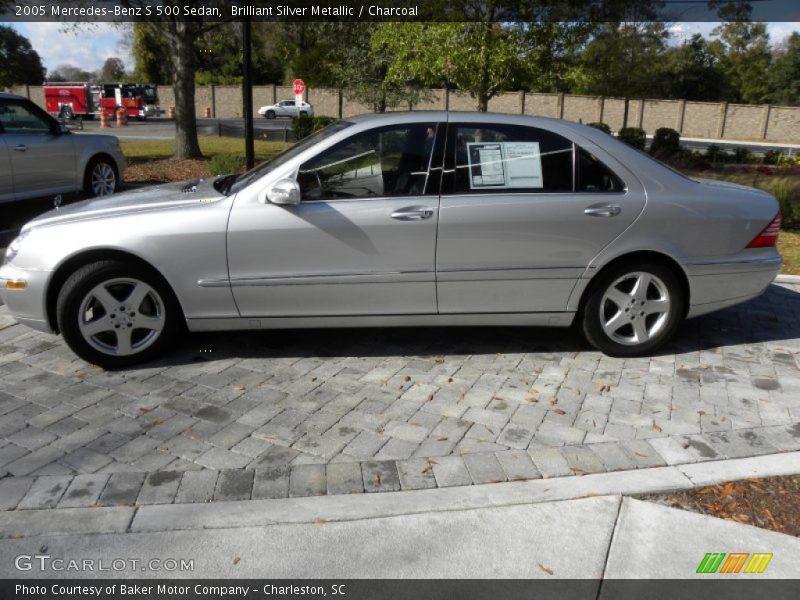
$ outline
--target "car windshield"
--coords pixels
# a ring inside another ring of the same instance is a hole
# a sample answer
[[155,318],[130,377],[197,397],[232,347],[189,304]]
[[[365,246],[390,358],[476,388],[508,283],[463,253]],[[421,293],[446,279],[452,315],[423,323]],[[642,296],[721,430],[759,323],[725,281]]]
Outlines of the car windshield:
[[352,125],[352,122],[340,120],[335,122],[303,139],[270,159],[258,165],[251,170],[238,176],[229,183],[225,191],[226,195],[237,193],[267,173],[278,167],[320,141]]

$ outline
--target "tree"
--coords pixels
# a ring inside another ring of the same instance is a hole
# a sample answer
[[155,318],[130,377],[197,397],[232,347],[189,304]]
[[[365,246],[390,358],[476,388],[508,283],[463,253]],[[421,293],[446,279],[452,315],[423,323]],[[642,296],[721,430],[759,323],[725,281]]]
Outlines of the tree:
[[775,59],[771,72],[771,97],[772,101],[779,104],[792,105],[800,105],[800,33],[794,31],[786,41],[785,50]]
[[709,42],[699,34],[695,34],[692,38],[679,46],[667,49],[663,63],[662,81],[660,86],[661,96],[698,101],[710,101],[724,99],[728,91],[728,83],[720,62],[725,51],[718,41]]
[[55,69],[48,73],[48,80],[55,82],[74,82],[97,81],[97,74],[85,70],[68,64],[62,64]]
[[0,25],[0,89],[7,88],[20,84],[41,84],[45,77],[45,70],[38,54],[32,47],[28,39],[18,33],[10,27]]
[[760,103],[768,101],[770,93],[768,76],[766,76],[770,69],[771,55],[766,24],[741,21],[722,24],[711,33],[717,36],[724,46],[725,55],[722,61],[722,67],[730,83],[731,91],[729,100],[750,103]]
[[137,21],[132,28],[131,52],[135,60],[133,79],[139,83],[164,84],[171,82],[171,60],[168,47],[162,33],[159,29]]
[[608,96],[643,97],[653,95],[653,91],[661,77],[659,71],[664,51],[669,34],[663,22],[606,22],[594,36],[587,46],[582,58],[585,74],[584,80],[577,83],[575,92]]
[[382,23],[374,33],[374,47],[391,59],[387,72],[387,81],[397,85],[405,85],[415,81],[425,85],[442,85],[464,91],[477,100],[478,111],[487,112],[489,100],[502,91],[515,86],[514,75],[520,71],[522,66],[522,56],[517,50],[516,28],[493,21],[490,10],[483,21],[466,23]]
[[125,73],[125,66],[121,59],[116,57],[109,57],[104,63],[101,69],[101,80],[107,82],[116,82],[122,79]]

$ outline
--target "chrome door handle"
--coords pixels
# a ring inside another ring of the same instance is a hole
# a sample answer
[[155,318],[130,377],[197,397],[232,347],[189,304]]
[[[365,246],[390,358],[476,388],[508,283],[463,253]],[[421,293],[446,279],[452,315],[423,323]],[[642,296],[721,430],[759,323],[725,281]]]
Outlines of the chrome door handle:
[[23,144],[20,144],[14,147],[15,152],[16,151],[23,152],[27,151],[28,147],[27,146]]
[[415,206],[413,207],[408,207],[400,209],[392,213],[391,216],[394,219],[410,221],[413,220],[420,220],[427,219],[433,216],[433,210],[428,208]]
[[618,205],[608,205],[596,206],[588,206],[583,213],[589,216],[606,217],[611,217],[619,215],[623,209]]

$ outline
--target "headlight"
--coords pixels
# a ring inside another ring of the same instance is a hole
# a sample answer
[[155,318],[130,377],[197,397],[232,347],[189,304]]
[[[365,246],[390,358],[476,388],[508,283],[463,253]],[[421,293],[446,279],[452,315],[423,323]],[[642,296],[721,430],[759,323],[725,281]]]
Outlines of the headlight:
[[29,231],[25,231],[15,238],[7,248],[4,258],[3,263],[4,264],[10,263],[15,257],[18,253],[20,249],[23,239],[28,235]]

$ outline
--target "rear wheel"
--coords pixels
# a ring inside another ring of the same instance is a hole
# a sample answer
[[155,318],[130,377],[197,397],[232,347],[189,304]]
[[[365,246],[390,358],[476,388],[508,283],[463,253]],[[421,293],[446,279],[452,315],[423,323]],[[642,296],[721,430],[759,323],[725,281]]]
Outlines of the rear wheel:
[[270,119],[274,119],[275,117],[276,116],[274,111],[272,110],[268,110],[265,114],[265,118]]
[[98,197],[110,195],[119,190],[119,176],[116,165],[111,159],[103,157],[98,157],[91,160],[87,167],[84,179],[84,192],[92,197]]
[[59,328],[67,344],[78,356],[91,363],[107,368],[119,368],[150,360],[163,353],[179,330],[180,310],[172,292],[157,274],[143,267],[118,261],[101,261],[82,267],[69,277],[60,291],[57,302],[57,316]]
[[648,355],[666,343],[674,334],[683,316],[685,298],[679,279],[670,268],[656,263],[621,265],[610,270],[590,289],[583,308],[582,325],[585,336],[594,347],[611,356],[628,357]]

